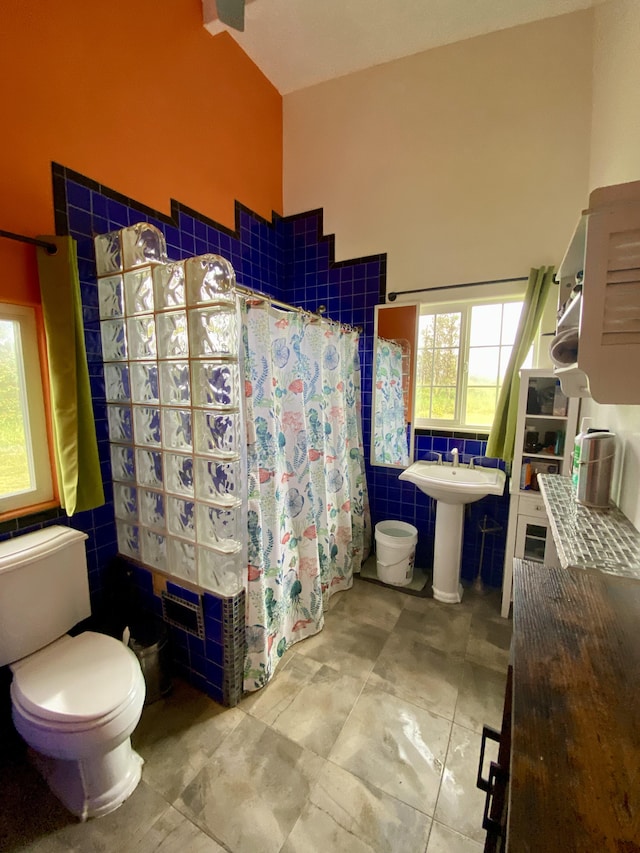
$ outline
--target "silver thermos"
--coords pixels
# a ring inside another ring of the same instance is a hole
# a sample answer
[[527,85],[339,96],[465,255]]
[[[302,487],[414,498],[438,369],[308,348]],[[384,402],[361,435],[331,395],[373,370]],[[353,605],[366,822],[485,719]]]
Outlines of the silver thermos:
[[582,439],[578,472],[577,501],[583,505],[595,508],[608,508],[610,504],[610,494],[615,455],[615,434],[608,432],[596,432],[585,435]]

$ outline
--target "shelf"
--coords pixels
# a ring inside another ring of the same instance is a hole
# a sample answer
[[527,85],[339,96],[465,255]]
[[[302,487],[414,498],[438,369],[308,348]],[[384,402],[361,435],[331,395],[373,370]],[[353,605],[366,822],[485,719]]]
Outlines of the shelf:
[[[527,407],[537,408],[530,400],[530,390],[534,389],[538,394],[538,401],[551,411],[551,388],[558,407],[562,398],[558,399],[555,394],[558,378],[550,369],[524,369],[519,372],[521,378],[512,469],[509,486],[510,498],[509,518],[505,548],[505,562],[501,613],[504,618],[508,615],[511,599],[512,570],[514,557],[523,557],[523,530],[529,523],[545,528],[548,524],[544,503],[540,490],[529,486],[537,483],[537,478],[554,470],[556,474],[569,475],[578,411],[578,401],[574,399],[562,400],[562,406],[566,405],[566,413],[562,415],[526,412]],[[557,560],[550,535],[544,541],[544,563],[552,566]],[[530,446],[541,445],[538,452],[528,452],[523,449],[527,440],[527,432],[538,433],[538,439],[535,443],[531,438]],[[531,480],[528,488],[521,488],[523,468],[524,459],[528,462]],[[562,444],[562,453],[544,452],[546,448],[556,448],[556,440]],[[546,432],[555,434],[555,441],[543,441]]]
[[[576,357],[577,364],[557,367],[554,372],[561,382],[563,392],[570,397],[591,397],[600,404],[632,405],[640,403],[640,384],[628,380],[629,365],[635,361],[640,340],[638,306],[640,297],[640,180],[597,189],[590,194],[588,210],[583,212],[559,269],[558,307],[562,314],[557,324],[558,332],[570,339],[579,334],[580,346],[577,355],[567,354],[567,358]],[[574,298],[576,283],[581,277],[583,285],[580,294]]]
[[583,213],[580,218],[574,231],[573,236],[562,261],[559,267],[558,275],[561,280],[569,278],[575,282],[575,277],[577,273],[584,270],[586,234],[587,226],[587,216]]
[[553,461],[558,461],[562,462],[564,459],[564,454],[560,455],[551,454],[547,453],[539,453],[523,451],[522,454],[522,459],[539,459]]
[[535,414],[525,413],[525,418],[527,419],[551,420],[556,421],[567,421],[567,414],[563,415],[539,414]]

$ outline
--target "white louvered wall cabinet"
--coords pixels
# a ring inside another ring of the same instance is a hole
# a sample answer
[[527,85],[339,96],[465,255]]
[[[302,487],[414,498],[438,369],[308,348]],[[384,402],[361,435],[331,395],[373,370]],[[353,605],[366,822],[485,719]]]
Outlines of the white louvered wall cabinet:
[[576,360],[554,366],[554,373],[560,380],[564,393],[571,397],[591,397],[598,402],[605,404],[640,404],[640,181],[596,189],[590,194],[589,207],[582,215],[560,268],[558,335],[570,335],[570,329],[578,330],[579,342]]

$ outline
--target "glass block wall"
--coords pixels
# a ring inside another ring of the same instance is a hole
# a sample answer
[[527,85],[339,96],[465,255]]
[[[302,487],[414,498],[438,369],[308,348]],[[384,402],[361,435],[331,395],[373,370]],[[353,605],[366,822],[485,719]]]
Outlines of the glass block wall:
[[246,559],[245,514],[242,487],[243,430],[240,397],[240,319],[232,265],[220,256],[211,254],[168,263],[164,235],[152,225],[141,223],[95,237],[99,309],[118,550],[124,555],[223,596],[234,596],[243,588]]

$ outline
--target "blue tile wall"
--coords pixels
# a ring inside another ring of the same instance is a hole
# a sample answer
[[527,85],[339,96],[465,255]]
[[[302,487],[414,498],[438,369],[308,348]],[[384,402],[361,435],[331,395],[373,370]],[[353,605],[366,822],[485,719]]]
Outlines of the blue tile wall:
[[[501,496],[488,496],[480,501],[467,505],[465,512],[461,573],[462,579],[473,581],[478,573],[482,553],[482,579],[487,586],[500,588],[502,581],[509,502],[508,492]],[[412,524],[418,529],[418,542],[416,550],[416,565],[430,569],[433,564],[433,546],[435,531],[435,504],[412,484],[398,480],[399,470],[379,467],[370,467],[368,477],[372,508],[372,523],[385,519],[403,520]],[[464,437],[439,431],[435,434],[419,434],[415,436],[414,455],[415,460],[430,458],[431,451],[441,454],[445,457],[454,448],[458,448],[463,462],[468,462],[471,457],[485,455],[487,438]],[[483,547],[481,528],[496,528],[500,530],[485,534]]]
[[[329,317],[363,327],[361,354],[363,389],[370,387],[373,344],[373,309],[385,287],[386,257],[382,255],[336,263],[333,237],[323,235],[321,210],[286,218],[275,216],[270,223],[237,203],[235,230],[228,229],[173,201],[170,216],[150,209],[56,163],[52,166],[57,234],[69,234],[76,239],[86,345],[99,451],[107,503],[98,509],[69,518],[59,511],[31,518],[0,528],[0,535],[8,536],[51,523],[64,523],[85,531],[89,536],[87,547],[93,613],[100,611],[109,563],[117,554],[100,331],[93,236],[147,220],[165,233],[169,257],[175,260],[209,252],[223,255],[233,264],[239,284],[314,312],[323,304]],[[221,616],[215,596],[204,595],[205,641],[198,641],[179,628],[170,627],[176,669],[215,698],[222,698],[224,653]],[[150,572],[136,566],[134,576],[139,600],[147,611],[161,616],[161,600],[153,591]],[[370,394],[363,394],[363,427],[365,446],[370,446]],[[176,584],[170,584],[173,593],[187,600],[194,594]]]
[[[68,519],[60,509],[0,525],[0,539],[54,523],[68,524],[86,532],[90,587],[94,612],[100,610],[108,565],[117,552],[98,308],[93,236],[146,220],[164,232],[170,258],[176,260],[207,252],[221,254],[232,262],[240,284],[314,312],[324,305],[327,317],[361,327],[362,425],[373,526],[381,519],[401,519],[415,524],[419,531],[417,562],[427,568],[432,564],[435,515],[431,501],[411,484],[400,483],[397,470],[369,466],[373,356],[374,306],[384,300],[386,284],[386,258],[385,254],[336,262],[334,235],[324,235],[321,209],[283,218],[275,215],[270,223],[237,202],[235,230],[227,229],[172,200],[170,216],[151,209],[58,164],[52,164],[56,233],[72,235],[76,240],[88,364],[106,505]],[[221,695],[222,640],[215,596],[204,595],[206,641],[195,645],[185,631],[171,629],[176,666],[186,677],[218,699]],[[502,526],[503,532],[484,536],[483,577],[487,584],[498,587],[501,583],[508,500],[488,498],[470,506],[465,531],[462,574],[467,580],[475,578],[481,545],[479,527],[485,514]],[[456,445],[462,454],[481,455],[487,442],[441,434],[416,437],[416,459],[431,451],[446,452]],[[161,601],[153,592],[150,573],[136,566],[135,579],[146,609],[161,616]],[[175,585],[179,595],[189,592]]]

